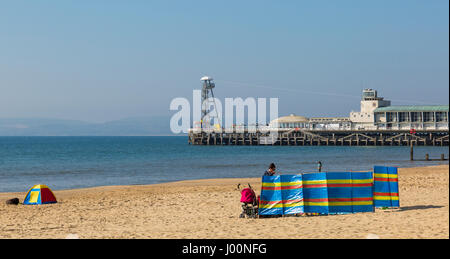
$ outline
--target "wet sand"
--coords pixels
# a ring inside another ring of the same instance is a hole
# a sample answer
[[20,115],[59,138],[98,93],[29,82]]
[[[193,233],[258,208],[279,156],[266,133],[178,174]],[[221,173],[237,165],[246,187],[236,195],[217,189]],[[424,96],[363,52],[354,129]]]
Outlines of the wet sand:
[[110,186],[82,189],[55,191],[58,204],[33,206],[27,205],[6,205],[4,200],[16,197],[22,202],[26,193],[0,193],[0,238],[231,238],[364,238],[449,238],[449,165],[413,168],[403,168],[399,170],[400,210],[378,210],[374,213],[361,213],[346,215],[271,218],[263,219],[239,219],[241,211],[239,200],[241,194],[235,189],[238,183],[250,183],[259,195],[260,185],[260,178],[195,180],[143,186]]

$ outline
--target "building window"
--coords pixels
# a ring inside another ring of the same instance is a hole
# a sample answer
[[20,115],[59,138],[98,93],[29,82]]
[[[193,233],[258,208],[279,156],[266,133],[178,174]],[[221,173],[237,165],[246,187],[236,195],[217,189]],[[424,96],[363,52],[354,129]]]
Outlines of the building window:
[[400,112],[399,115],[399,122],[405,122],[409,121],[408,118],[409,113],[405,112]]
[[447,121],[447,113],[445,112],[436,112],[436,122],[443,122]]
[[421,113],[419,112],[412,112],[411,115],[411,122],[416,122],[421,121]]
[[397,117],[396,119],[397,115],[396,117],[397,114],[394,112],[389,112],[387,113],[386,114],[386,121],[389,122],[397,122]]
[[423,114],[424,116],[423,121],[426,122],[433,122],[434,120],[433,112],[424,112]]

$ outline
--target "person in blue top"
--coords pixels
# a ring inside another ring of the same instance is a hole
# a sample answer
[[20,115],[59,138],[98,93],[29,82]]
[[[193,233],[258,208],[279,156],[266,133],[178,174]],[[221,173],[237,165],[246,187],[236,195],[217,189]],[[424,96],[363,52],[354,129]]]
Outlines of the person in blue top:
[[269,166],[269,168],[266,172],[265,170],[264,176],[274,176],[276,174],[275,169],[276,171],[276,167],[274,163],[271,163]]

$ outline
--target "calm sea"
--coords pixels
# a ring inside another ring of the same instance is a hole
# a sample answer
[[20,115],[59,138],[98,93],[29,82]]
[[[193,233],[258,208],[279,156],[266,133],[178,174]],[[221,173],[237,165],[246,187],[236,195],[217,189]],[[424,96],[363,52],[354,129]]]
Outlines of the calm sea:
[[[385,165],[403,167],[410,167],[426,165],[447,164],[449,162],[409,162],[409,147],[328,147],[324,146],[314,147],[278,146],[192,146],[188,144],[187,137],[0,137],[0,192],[8,192],[25,191],[34,184],[43,183],[56,190],[109,185],[125,185],[148,184],[190,179],[215,178],[260,177],[271,162],[275,163],[279,172],[287,174],[315,171],[317,160],[323,161],[323,171],[371,170],[374,165]],[[449,151],[448,147],[415,147],[415,157],[423,159],[427,153],[433,158],[438,158],[443,153],[448,159]]]

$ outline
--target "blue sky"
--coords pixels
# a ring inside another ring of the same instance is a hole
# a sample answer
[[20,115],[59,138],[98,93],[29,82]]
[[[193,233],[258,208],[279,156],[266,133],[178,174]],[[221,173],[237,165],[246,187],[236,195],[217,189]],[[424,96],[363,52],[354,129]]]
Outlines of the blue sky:
[[0,18],[0,118],[54,118],[83,120],[96,122],[141,116],[170,115],[169,106],[171,100],[176,97],[192,98],[192,90],[200,87],[200,77],[206,74],[216,78],[216,97],[279,97],[279,114],[294,113],[309,116],[347,116],[350,111],[359,109],[359,98],[362,88],[375,88],[383,96],[397,104],[448,104],[449,84],[449,4],[448,0],[342,1],[149,1],[67,1],[19,1],[1,1]]

